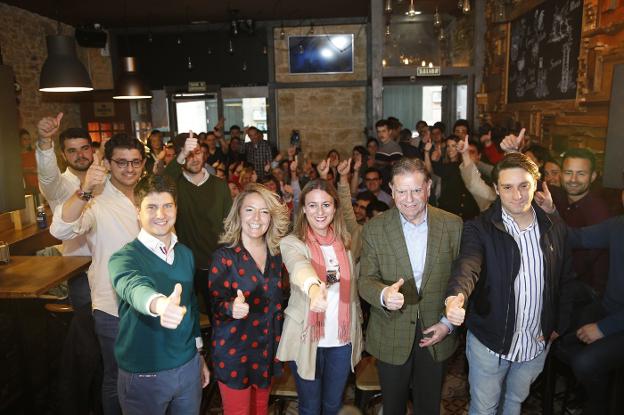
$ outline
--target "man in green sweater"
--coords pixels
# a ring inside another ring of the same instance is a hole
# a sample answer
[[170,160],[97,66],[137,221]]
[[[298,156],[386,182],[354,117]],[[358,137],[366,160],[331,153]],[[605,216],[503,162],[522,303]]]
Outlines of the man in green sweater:
[[193,252],[197,271],[195,277],[195,288],[197,293],[201,293],[206,304],[208,303],[207,290],[207,271],[210,267],[213,252],[217,246],[218,238],[223,230],[223,221],[228,214],[232,204],[232,200],[229,189],[225,181],[207,172],[203,165],[203,156],[197,140],[191,131],[189,134],[180,134],[175,139],[175,144],[178,155],[176,159],[167,165],[164,173],[174,180],[178,191],[178,215],[176,225],[176,232],[181,242],[188,246]]
[[199,352],[203,346],[200,335],[198,306],[193,288],[194,262],[192,251],[179,242],[173,230],[177,214],[175,185],[171,179],[165,176],[154,175],[141,182],[135,189],[134,199],[137,207],[141,230],[137,238],[112,255],[109,262],[109,272],[112,284],[119,298],[119,331],[115,346],[115,356],[119,367],[117,385],[120,405],[125,415],[195,414],[199,413],[201,398],[201,389],[209,383],[209,373],[205,362]]

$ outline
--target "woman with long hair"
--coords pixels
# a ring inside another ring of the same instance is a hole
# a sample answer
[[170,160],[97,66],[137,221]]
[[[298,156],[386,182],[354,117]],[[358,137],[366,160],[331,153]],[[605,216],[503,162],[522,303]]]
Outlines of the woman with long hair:
[[282,307],[282,263],[279,242],[289,229],[288,210],[278,199],[276,195],[260,184],[251,183],[234,199],[232,207],[224,223],[224,231],[219,242],[225,245],[214,252],[209,277],[209,291],[211,296],[213,332],[212,341],[212,357],[215,377],[218,382],[225,415],[236,414],[267,414],[272,377],[281,374],[281,365],[275,361],[275,357],[283,320]]
[[362,346],[361,314],[353,259],[351,254],[352,238],[343,217],[343,209],[351,209],[350,205],[342,206],[334,186],[327,180],[308,181],[301,193],[293,233],[281,240],[280,245],[284,263],[289,273],[291,291],[281,340],[278,348],[277,359],[288,362],[295,377],[299,400],[299,413],[304,415],[315,414],[333,415],[338,413],[342,405],[342,396],[349,372],[353,370],[360,358]]

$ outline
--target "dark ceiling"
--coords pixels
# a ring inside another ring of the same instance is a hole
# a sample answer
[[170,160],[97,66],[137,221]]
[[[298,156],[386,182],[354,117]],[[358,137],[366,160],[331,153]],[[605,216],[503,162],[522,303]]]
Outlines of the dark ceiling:
[[[123,27],[181,25],[193,22],[216,23],[237,19],[252,19],[257,21],[276,20],[291,20],[356,17],[365,17],[370,15],[370,0],[211,0],[106,0],[2,0],[6,3],[76,26],[98,23],[106,27]],[[431,15],[437,6],[441,12],[449,13],[457,10],[457,0],[414,0],[415,8]],[[395,14],[401,14],[409,7],[410,0],[392,0]]]

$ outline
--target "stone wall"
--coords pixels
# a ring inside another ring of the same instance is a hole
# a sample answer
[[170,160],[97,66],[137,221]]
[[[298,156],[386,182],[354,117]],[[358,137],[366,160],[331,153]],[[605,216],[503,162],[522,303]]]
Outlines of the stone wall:
[[[366,113],[366,86],[346,86],[342,84],[331,85],[332,83],[348,81],[367,81],[367,60],[366,25],[330,25],[314,27],[314,34],[354,34],[354,72],[341,74],[293,75],[288,73],[288,35],[306,35],[310,27],[284,27],[284,40],[280,36],[281,27],[274,30],[275,48],[275,79],[277,83],[277,119],[280,149],[284,150],[288,147],[291,134],[293,129],[300,130],[303,151],[315,161],[325,156],[330,149],[337,149],[343,157],[350,155],[352,147],[365,142],[364,130],[367,124]],[[316,85],[312,88],[305,84],[310,82],[326,82],[326,85]]]
[[365,141],[364,131],[366,124],[366,91],[364,87],[331,87],[327,88],[305,88],[281,89],[277,93],[280,148],[284,149],[288,147],[292,130],[296,129],[300,131],[302,149],[314,162],[322,159],[330,149],[336,149],[344,157],[350,156],[352,147]]
[[[19,124],[21,128],[26,128],[34,138],[36,134],[36,125],[39,119],[47,115],[55,115],[61,111],[65,113],[62,126],[80,126],[79,95],[77,94],[65,94],[61,96],[53,94],[43,94],[38,90],[40,71],[47,56],[46,35],[57,33],[57,22],[47,18],[0,2],[0,43],[4,64],[12,67],[15,74],[16,81],[20,88],[18,95],[18,102]],[[112,88],[112,72],[109,57],[101,56],[99,49],[86,49],[77,46],[78,55],[90,72],[95,89]],[[73,35],[73,28],[62,23],[61,28],[63,34]]]

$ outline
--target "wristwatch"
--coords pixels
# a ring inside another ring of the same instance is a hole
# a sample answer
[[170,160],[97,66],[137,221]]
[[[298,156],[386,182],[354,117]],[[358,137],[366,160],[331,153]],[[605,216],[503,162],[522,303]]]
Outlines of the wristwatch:
[[94,197],[91,191],[84,191],[80,189],[78,189],[76,193],[77,196],[82,200],[87,202]]

